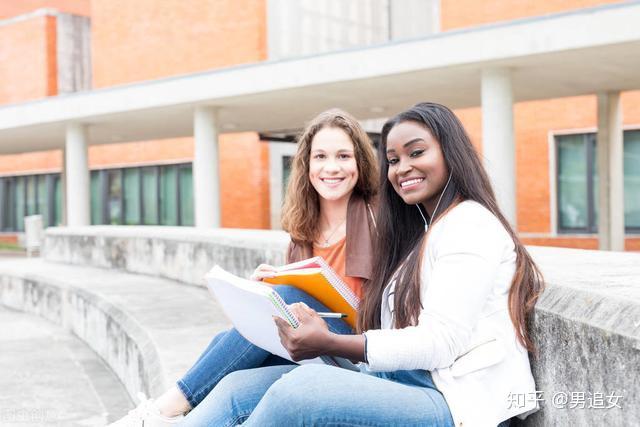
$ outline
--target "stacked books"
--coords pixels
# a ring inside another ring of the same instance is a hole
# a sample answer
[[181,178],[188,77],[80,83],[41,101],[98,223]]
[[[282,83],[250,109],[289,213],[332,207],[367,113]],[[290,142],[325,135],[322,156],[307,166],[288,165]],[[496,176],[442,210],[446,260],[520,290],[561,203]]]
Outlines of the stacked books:
[[305,260],[283,266],[278,268],[275,277],[263,279],[264,281],[273,284],[282,284],[294,286],[312,296],[334,312],[347,314],[345,321],[355,328],[357,316],[358,298],[353,292],[326,262],[322,257],[315,257]]

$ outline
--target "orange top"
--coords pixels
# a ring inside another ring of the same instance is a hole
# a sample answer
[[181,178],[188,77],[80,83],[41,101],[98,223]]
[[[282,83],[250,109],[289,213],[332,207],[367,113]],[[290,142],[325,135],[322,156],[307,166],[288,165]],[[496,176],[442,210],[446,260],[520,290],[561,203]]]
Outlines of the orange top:
[[346,276],[345,272],[346,268],[346,237],[327,247],[313,246],[313,256],[321,256],[360,300],[362,297],[362,279],[360,278]]

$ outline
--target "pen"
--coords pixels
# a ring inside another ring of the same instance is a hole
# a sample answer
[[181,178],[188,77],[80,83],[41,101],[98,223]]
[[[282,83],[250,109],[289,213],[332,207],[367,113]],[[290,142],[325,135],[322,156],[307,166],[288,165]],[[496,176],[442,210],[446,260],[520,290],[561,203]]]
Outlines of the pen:
[[325,318],[334,318],[339,319],[348,317],[347,316],[347,314],[342,313],[330,312],[319,312],[317,313],[320,317]]

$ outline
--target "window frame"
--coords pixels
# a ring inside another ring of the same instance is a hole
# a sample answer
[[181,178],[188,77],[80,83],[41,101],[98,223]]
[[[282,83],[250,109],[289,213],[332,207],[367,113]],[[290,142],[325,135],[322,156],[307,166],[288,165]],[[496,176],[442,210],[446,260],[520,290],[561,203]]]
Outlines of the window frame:
[[[562,236],[577,235],[587,235],[592,236],[598,234],[598,224],[595,218],[595,207],[598,202],[594,196],[594,168],[597,164],[594,160],[597,153],[597,129],[589,128],[563,132],[561,131],[552,133],[553,152],[555,157],[554,162],[555,172],[554,170],[555,200],[555,210],[555,227],[556,235]],[[585,138],[587,154],[586,158],[587,166],[586,170],[587,192],[587,227],[562,227],[560,211],[561,206],[560,201],[561,194],[560,187],[560,142],[558,137],[581,135]],[[636,234],[640,234],[640,227],[632,227],[625,224],[624,235]],[[625,127],[623,130],[623,154],[624,152],[624,133],[631,131],[640,131],[640,127]],[[623,186],[624,184],[624,170],[623,172]]]
[[[625,222],[625,234],[632,234],[636,235],[640,234],[640,225],[638,226],[631,226],[627,227]],[[633,127],[628,127],[623,129],[623,134],[626,132],[640,132],[640,126],[635,126]],[[625,142],[624,139],[624,135],[623,138],[623,154],[624,152],[624,146]],[[623,189],[624,187],[624,170],[623,171]],[[627,196],[623,194],[623,199]],[[623,168],[624,169],[624,165]]]

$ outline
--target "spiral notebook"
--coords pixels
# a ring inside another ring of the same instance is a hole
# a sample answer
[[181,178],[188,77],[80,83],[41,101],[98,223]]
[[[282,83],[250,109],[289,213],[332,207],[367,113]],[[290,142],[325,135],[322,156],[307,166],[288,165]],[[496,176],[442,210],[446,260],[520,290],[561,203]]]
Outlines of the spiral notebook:
[[355,328],[357,317],[357,310],[359,299],[322,257],[314,257],[277,268],[276,276],[267,278],[263,281],[273,284],[284,284],[294,286],[304,291],[325,305],[332,311],[343,313],[347,314],[346,322]]
[[[277,329],[272,316],[278,316],[284,319],[294,328],[299,326],[298,320],[278,294],[269,286],[257,282],[244,279],[227,272],[219,266],[215,266],[206,276],[207,285],[218,301],[221,307],[234,326],[242,336],[255,345],[288,360],[292,360],[285,348],[281,344]],[[333,365],[353,370],[358,370],[357,366],[345,359],[328,356],[324,356],[313,359],[305,360],[297,363],[317,363]]]

